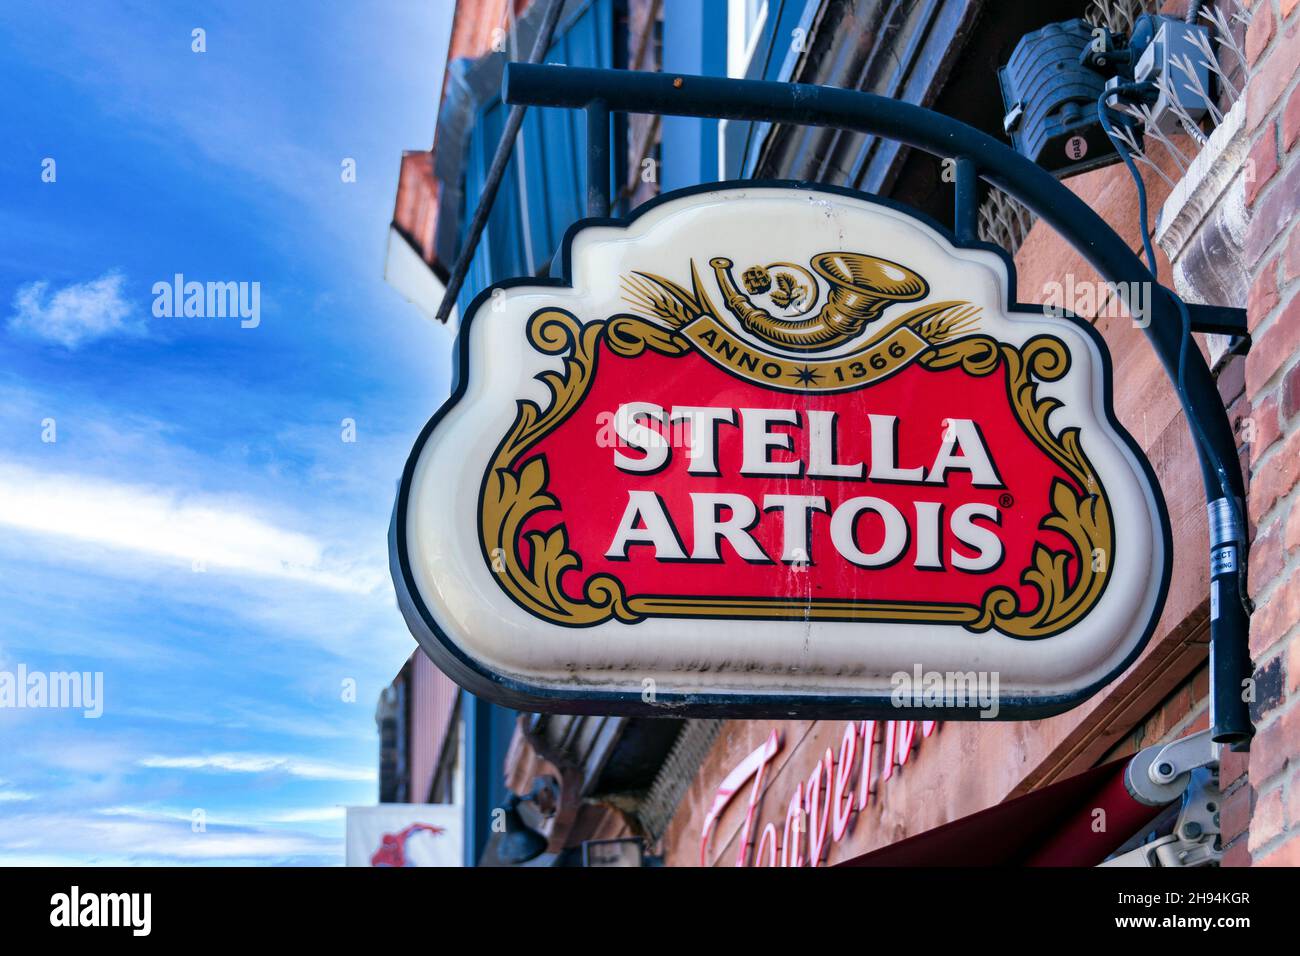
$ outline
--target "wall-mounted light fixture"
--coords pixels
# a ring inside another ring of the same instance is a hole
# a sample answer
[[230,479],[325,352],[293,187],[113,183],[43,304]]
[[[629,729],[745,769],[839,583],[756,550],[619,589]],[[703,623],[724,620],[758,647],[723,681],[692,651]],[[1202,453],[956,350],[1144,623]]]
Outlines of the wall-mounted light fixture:
[[1205,113],[1211,78],[1202,63],[1209,45],[1208,28],[1166,16],[1142,15],[1127,36],[1079,19],[1055,23],[1022,37],[998,75],[1005,107],[1004,130],[1018,152],[1062,178],[1117,161],[1116,147],[1099,120],[1097,102],[1104,91],[1120,84],[1149,83],[1153,93],[1143,122],[1135,116],[1117,115],[1114,125],[1126,127],[1135,145],[1141,144],[1144,125],[1157,124],[1162,133],[1172,132],[1189,117],[1194,121]]
[[524,802],[533,802],[545,816],[553,813],[558,800],[559,785],[555,777],[536,777],[529,793],[522,795],[510,793],[503,804],[498,808],[503,828],[497,849],[497,857],[504,862],[512,864],[522,864],[534,859],[544,853],[548,845],[548,838],[528,825],[519,812],[519,805]]

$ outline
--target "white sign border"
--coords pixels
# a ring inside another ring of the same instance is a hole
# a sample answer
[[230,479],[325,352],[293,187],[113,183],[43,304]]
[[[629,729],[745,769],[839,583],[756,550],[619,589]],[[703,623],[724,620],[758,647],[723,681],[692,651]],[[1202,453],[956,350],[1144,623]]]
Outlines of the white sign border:
[[1141,634],[1122,661],[1103,677],[1069,693],[1000,697],[996,719],[1035,720],[1074,708],[1117,677],[1137,659],[1155,629],[1167,595],[1172,565],[1172,544],[1168,514],[1156,476],[1142,450],[1115,417],[1111,400],[1112,372],[1109,350],[1092,325],[1070,314],[1048,315],[1042,307],[1010,301],[1015,288],[1015,266],[1005,250],[982,242],[962,243],[947,229],[917,211],[888,200],[837,187],[789,181],[734,181],[701,185],[661,195],[633,211],[626,219],[587,219],[576,222],[567,231],[560,250],[563,278],[513,278],[488,286],[472,301],[455,343],[456,373],[450,397],[422,430],[404,470],[390,529],[390,563],[400,608],[415,638],[438,666],[470,692],[506,706],[529,711],[668,716],[793,717],[899,717],[935,719],[973,719],[979,714],[971,707],[898,710],[886,694],[809,693],[805,694],[677,691],[658,685],[650,702],[634,687],[611,690],[577,679],[562,686],[532,682],[483,664],[447,635],[425,603],[411,569],[407,547],[408,504],[413,477],[428,437],[464,396],[469,385],[471,324],[499,289],[542,293],[573,289],[572,251],[576,241],[587,230],[629,229],[638,219],[671,203],[688,199],[698,203],[703,194],[731,193],[717,198],[736,200],[739,192],[792,191],[812,201],[821,193],[828,199],[868,203],[904,216],[934,234],[954,252],[966,250],[995,255],[1005,275],[1005,288],[1000,290],[1004,314],[1042,317],[1082,332],[1093,352],[1094,413],[1110,430],[1145,484],[1150,510],[1157,520],[1159,536],[1158,582],[1148,590],[1150,610]]

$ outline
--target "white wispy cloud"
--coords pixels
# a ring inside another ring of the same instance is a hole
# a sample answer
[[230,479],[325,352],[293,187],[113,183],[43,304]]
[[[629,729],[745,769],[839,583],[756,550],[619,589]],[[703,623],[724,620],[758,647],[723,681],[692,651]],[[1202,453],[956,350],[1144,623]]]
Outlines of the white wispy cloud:
[[[342,805],[304,807],[275,812],[217,816],[208,814],[204,822],[208,826],[255,828],[270,825],[325,823],[344,823],[347,809]],[[103,807],[95,811],[100,816],[138,819],[142,820],[180,822],[191,824],[195,820],[193,811],[125,805]]]
[[66,865],[70,862],[127,864],[136,863],[232,863],[289,861],[325,864],[339,862],[340,850],[338,840],[277,830],[208,825],[206,830],[194,832],[189,821],[142,815],[91,815],[75,812],[22,814],[0,819],[0,864]]
[[382,567],[353,568],[326,560],[324,545],[311,536],[277,526],[234,503],[198,496],[188,496],[179,491],[124,484],[84,475],[54,473],[20,466],[0,466],[0,524],[38,533],[61,536],[185,563],[197,570],[222,571],[295,580],[343,592],[370,594],[385,581]]
[[85,343],[116,334],[142,334],[144,326],[138,321],[130,321],[134,308],[123,296],[124,276],[117,272],[109,272],[94,280],[67,285],[52,291],[49,282],[44,280],[28,283],[17,290],[13,300],[14,311],[7,322],[11,330],[74,350]]
[[343,821],[346,815],[346,808],[340,805],[335,806],[313,807],[293,810],[271,815],[266,818],[265,822],[273,824],[292,824]]
[[377,772],[372,769],[283,755],[274,755],[239,753],[216,753],[197,755],[168,756],[154,755],[139,760],[139,766],[155,769],[197,770],[221,773],[282,774],[309,779],[324,780],[369,782],[377,779]]

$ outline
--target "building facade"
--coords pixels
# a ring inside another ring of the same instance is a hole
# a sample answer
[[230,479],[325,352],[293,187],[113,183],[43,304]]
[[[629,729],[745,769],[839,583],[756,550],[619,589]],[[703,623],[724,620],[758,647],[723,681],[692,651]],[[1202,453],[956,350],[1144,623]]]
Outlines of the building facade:
[[[1140,158],[1162,281],[1190,302],[1246,308],[1250,350],[1221,336],[1199,336],[1236,431],[1248,493],[1252,680],[1245,689],[1257,733],[1248,751],[1222,750],[1217,813],[1223,865],[1300,865],[1300,510],[1293,509],[1300,477],[1300,231],[1293,228],[1300,191],[1300,17],[1295,0],[1255,0],[1253,4],[1071,0],[995,4],[988,0],[568,0],[547,60],[570,65],[794,81],[865,90],[929,107],[1002,138],[1006,111],[996,76],[1024,35],[1074,17],[1125,34],[1143,12],[1220,24],[1212,110],[1198,126],[1147,136]],[[900,845],[902,841],[1086,776],[1107,764],[1209,727],[1207,515],[1192,441],[1177,396],[1128,306],[1069,244],[1007,196],[985,185],[980,198],[980,236],[1014,255],[1020,302],[1061,304],[1090,320],[1107,341],[1114,363],[1116,415],[1143,448],[1161,482],[1173,530],[1173,574],[1162,618],[1142,656],[1119,678],[1074,711],[1028,723],[885,721],[754,721],[518,715],[462,694],[457,718],[465,727],[467,863],[500,862],[490,812],[510,793],[527,794],[540,778],[549,797],[524,804],[521,819],[548,841],[534,865],[578,864],[584,842],[636,838],[649,858],[670,865],[837,864]],[[797,179],[850,187],[904,203],[944,223],[953,221],[954,183],[941,159],[882,139],[840,129],[620,115],[612,126],[613,215],[623,214],[659,192],[720,179]],[[388,260],[394,283],[431,314],[464,239],[506,118],[500,80],[506,60],[528,58],[546,3],[460,0],[434,144],[404,156]],[[530,109],[458,304],[462,309],[486,285],[507,277],[547,274],[566,227],[585,215],[585,141],[580,114]],[[1136,251],[1143,245],[1133,182],[1123,163],[1113,162],[1065,179]],[[1032,847],[949,862],[1042,862],[1052,842],[1050,819]],[[1170,830],[1175,814],[1168,813],[1115,841],[1115,848]],[[415,724],[406,733],[433,733],[433,725]]]

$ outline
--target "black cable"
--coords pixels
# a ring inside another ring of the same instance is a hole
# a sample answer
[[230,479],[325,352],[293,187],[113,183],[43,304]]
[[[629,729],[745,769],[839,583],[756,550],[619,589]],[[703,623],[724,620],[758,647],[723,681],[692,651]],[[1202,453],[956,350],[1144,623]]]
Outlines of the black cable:
[[1238,597],[1248,616],[1254,612],[1254,604],[1248,595],[1246,579],[1247,561],[1246,526],[1239,501],[1233,492],[1226,465],[1211,444],[1196,416],[1187,413],[1188,401],[1185,385],[1185,365],[1192,338],[1190,313],[1184,301],[1172,290],[1161,285],[1157,277],[1158,267],[1148,231],[1148,201],[1144,182],[1127,148],[1117,135],[1109,119],[1107,101],[1114,96],[1154,89],[1151,83],[1130,83],[1105,90],[1099,97],[1097,106],[1099,118],[1104,130],[1133,178],[1139,201],[1140,234],[1149,271],[1156,287],[1170,297],[1180,312],[1181,334],[1176,379],[1176,390],[1192,429],[1195,440],[1215,472],[1222,497],[1227,503],[1241,538],[1237,575]]
[[1107,112],[1107,100],[1112,96],[1148,88],[1150,84],[1135,84],[1121,85],[1103,92],[1098,101],[1098,110],[1099,118],[1105,132],[1128,169],[1135,183],[1138,195],[1141,238],[1148,265],[1148,270],[1155,280],[1158,267],[1147,229],[1148,217],[1147,196],[1144,183],[1136,166],[1123,142],[1119,139],[1110,122]]

